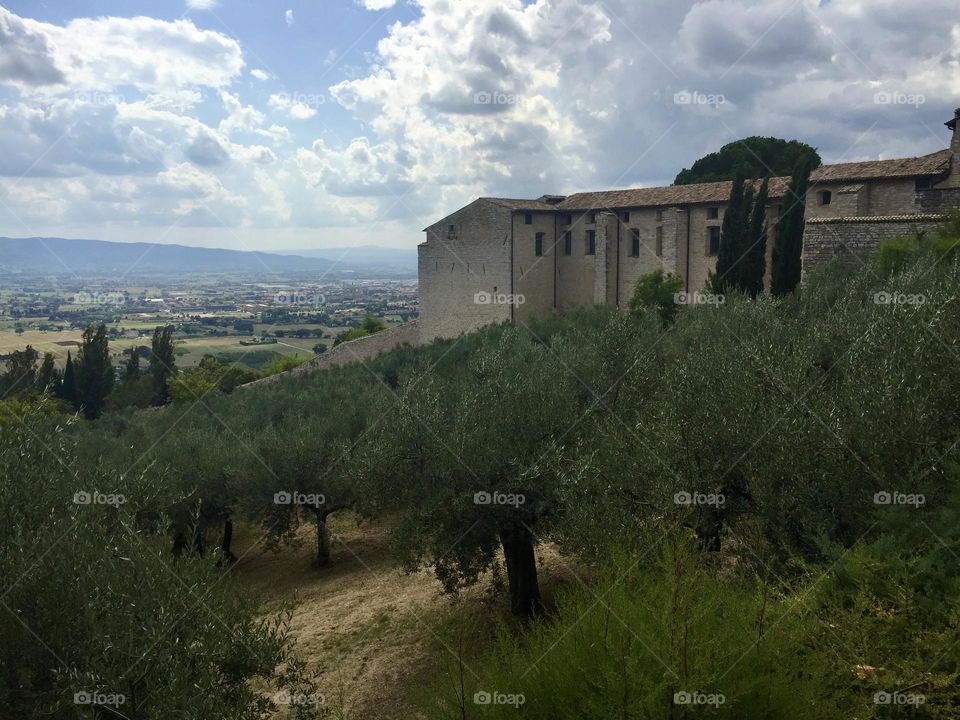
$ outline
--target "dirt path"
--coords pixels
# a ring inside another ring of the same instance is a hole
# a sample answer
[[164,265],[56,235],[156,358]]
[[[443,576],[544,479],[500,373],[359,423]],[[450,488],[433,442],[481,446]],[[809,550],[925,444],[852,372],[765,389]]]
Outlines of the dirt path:
[[[266,612],[278,610],[285,601],[295,601],[291,625],[298,655],[323,670],[320,686],[332,716],[356,720],[418,717],[411,698],[436,681],[447,662],[455,662],[455,650],[451,645],[450,625],[457,623],[471,626],[470,651],[477,652],[477,644],[492,635],[494,617],[505,615],[506,601],[490,576],[453,604],[430,571],[406,574],[394,567],[388,549],[385,526],[358,525],[348,515],[330,521],[334,537],[331,567],[319,569],[312,564],[312,529],[304,528],[301,545],[274,554],[252,546],[259,538],[255,528],[238,528],[233,551],[242,558],[235,569],[241,582],[262,600]],[[546,590],[573,578],[565,561],[549,548],[540,548],[542,583]]]

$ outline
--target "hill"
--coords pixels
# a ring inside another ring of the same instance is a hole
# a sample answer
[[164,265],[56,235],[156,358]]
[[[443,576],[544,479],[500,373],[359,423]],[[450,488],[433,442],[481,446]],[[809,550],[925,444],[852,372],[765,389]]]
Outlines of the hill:
[[35,237],[31,238],[0,238],[0,272],[36,272],[48,274],[109,274],[192,273],[205,274],[228,273],[284,273],[300,271],[327,272],[334,268],[348,270],[348,265],[324,258],[241,251],[215,248],[201,248],[174,244],[134,243]]

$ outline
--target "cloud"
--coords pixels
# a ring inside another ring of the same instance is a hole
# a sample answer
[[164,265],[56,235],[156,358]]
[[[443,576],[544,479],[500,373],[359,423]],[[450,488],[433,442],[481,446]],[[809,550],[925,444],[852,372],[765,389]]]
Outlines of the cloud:
[[293,119],[300,120],[312,119],[317,113],[317,107],[325,103],[325,96],[312,94],[296,93],[277,93],[271,95],[268,100],[268,107],[285,112]]
[[254,78],[261,81],[265,81],[269,79],[269,74],[265,71],[259,68],[255,68],[250,71],[250,75]]
[[193,10],[211,10],[219,5],[219,0],[186,0],[187,8]]
[[285,21],[288,27],[292,27],[295,22],[294,13],[292,9],[285,10]]
[[396,4],[396,0],[360,0],[360,4],[367,9],[373,11],[389,9]]
[[62,84],[65,79],[61,70],[57,68],[53,60],[47,37],[42,33],[30,28],[21,18],[0,7],[0,81],[28,85]]

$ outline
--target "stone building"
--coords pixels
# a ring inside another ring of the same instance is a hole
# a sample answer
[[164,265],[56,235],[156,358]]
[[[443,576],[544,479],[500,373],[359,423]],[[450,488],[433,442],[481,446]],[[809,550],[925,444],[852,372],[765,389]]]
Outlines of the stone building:
[[[599,302],[625,309],[640,276],[658,269],[680,276],[687,294],[701,292],[716,261],[722,221],[733,183],[716,183],[582,193],[569,196],[546,195],[536,199],[480,198],[425,229],[427,240],[419,246],[420,332],[423,342],[436,337],[453,337],[490,323],[506,321],[523,322],[533,316]],[[932,229],[944,219],[946,210],[960,207],[960,108],[947,126],[954,132],[951,148],[924,157],[820,166],[813,174],[806,202],[807,225],[803,253],[804,273],[834,255],[868,252],[880,238]],[[777,221],[788,192],[789,178],[771,178],[767,216],[767,286]]]

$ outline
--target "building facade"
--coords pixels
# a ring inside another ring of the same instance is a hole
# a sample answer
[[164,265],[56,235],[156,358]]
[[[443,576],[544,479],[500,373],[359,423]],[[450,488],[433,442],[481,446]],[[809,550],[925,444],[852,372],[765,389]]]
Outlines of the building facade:
[[[716,264],[722,222],[732,187],[730,182],[583,193],[567,196],[546,195],[534,200],[481,198],[425,229],[426,241],[419,246],[420,331],[423,342],[436,337],[454,337],[487,324],[506,321],[523,322],[534,316],[584,305],[606,303],[625,310],[639,277],[658,269],[679,276],[687,293],[701,292]],[[947,126],[953,133],[951,148],[924,157],[820,166],[813,174],[806,200],[806,227],[803,255],[804,274],[831,257],[869,252],[881,238],[927,230],[941,223],[950,209],[960,208],[960,108]],[[767,287],[777,223],[783,203],[789,202],[789,178],[771,178],[767,212]]]

